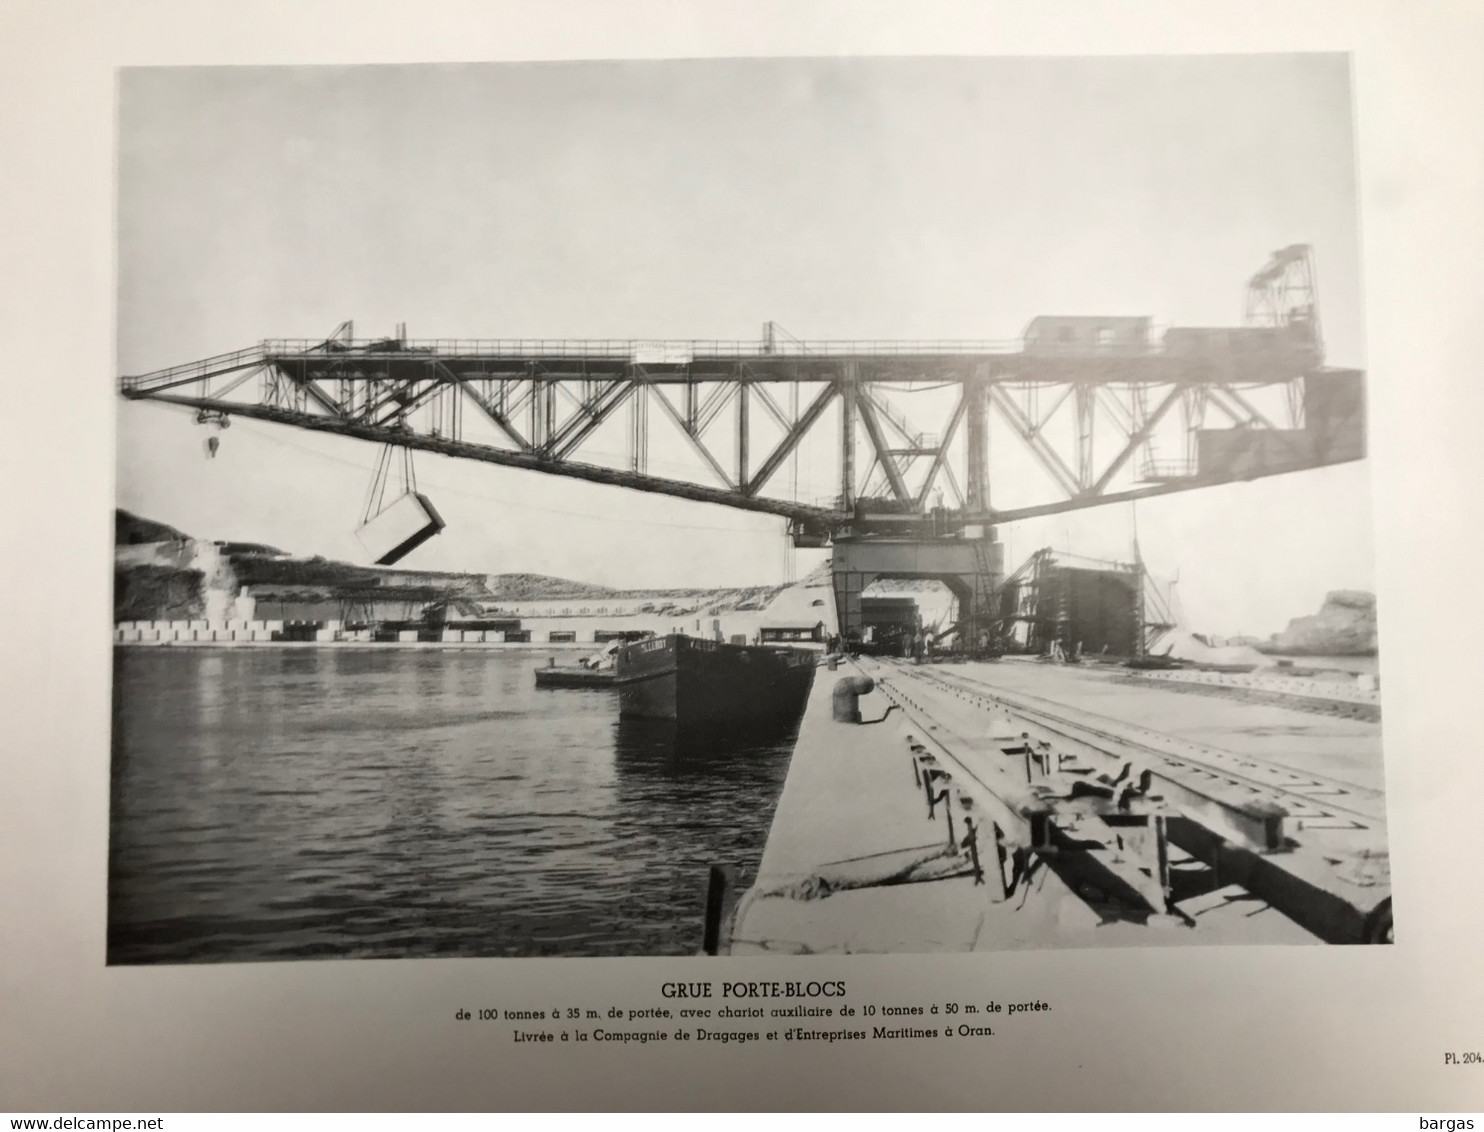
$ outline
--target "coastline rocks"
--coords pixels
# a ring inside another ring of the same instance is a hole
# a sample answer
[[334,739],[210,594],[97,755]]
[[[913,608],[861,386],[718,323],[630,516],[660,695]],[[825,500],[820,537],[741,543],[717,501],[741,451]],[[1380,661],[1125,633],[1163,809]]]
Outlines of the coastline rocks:
[[1276,634],[1265,651],[1276,653],[1323,655],[1368,655],[1377,652],[1375,596],[1367,592],[1343,590],[1328,593],[1318,614],[1292,619],[1285,630]]

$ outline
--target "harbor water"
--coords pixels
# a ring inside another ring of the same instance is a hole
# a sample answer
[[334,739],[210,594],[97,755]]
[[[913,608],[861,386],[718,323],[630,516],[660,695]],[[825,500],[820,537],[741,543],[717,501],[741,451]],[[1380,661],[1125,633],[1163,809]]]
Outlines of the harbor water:
[[732,862],[745,886],[756,869],[788,766],[793,736],[720,743],[677,737],[671,724],[619,720],[614,691],[536,690],[532,671],[547,655],[533,650],[360,648],[116,648],[107,961],[118,964],[405,956],[680,955],[698,952],[709,865]]

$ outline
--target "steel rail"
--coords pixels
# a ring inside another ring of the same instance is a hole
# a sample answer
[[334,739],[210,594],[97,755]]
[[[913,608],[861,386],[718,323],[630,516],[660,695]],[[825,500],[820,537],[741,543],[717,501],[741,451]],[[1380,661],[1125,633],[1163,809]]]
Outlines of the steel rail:
[[[1161,795],[1184,815],[1166,820],[1170,842],[1210,866],[1224,880],[1250,892],[1314,935],[1331,943],[1392,943],[1389,865],[1383,839],[1372,844],[1384,819],[1328,827],[1267,801],[1250,800],[1246,805],[1203,792],[1199,782],[1191,782],[1177,758],[1151,749],[1145,768],[1152,773]],[[906,682],[963,700],[966,691],[977,697],[983,710],[986,698],[1023,719],[1033,731],[1049,731],[1098,756],[1129,764],[1128,743],[1115,737],[1112,741],[1125,750],[1108,751],[1105,738],[1077,736],[1080,724],[1060,721],[1065,733],[1037,718],[1053,714],[1042,709],[1006,703],[987,688],[964,689],[915,667],[893,665]],[[1292,816],[1319,836],[1295,841],[1284,834],[1283,819]],[[1233,773],[1190,763],[1191,768],[1217,781],[1234,782]],[[1281,787],[1242,783],[1242,790],[1272,794]],[[1313,798],[1292,792],[1286,796],[1313,805]],[[1264,829],[1264,810],[1275,819]]]
[[[1112,757],[1126,757],[1128,747],[1164,760],[1187,763],[1250,788],[1293,799],[1306,806],[1320,806],[1372,824],[1385,822],[1384,793],[1338,778],[1285,764],[1263,757],[1238,753],[1187,740],[1020,691],[1011,692],[969,677],[954,674],[913,672],[921,678],[949,688],[984,695],[1010,709],[1081,733],[1066,736],[1098,747],[1086,737],[1116,744],[1126,750],[1107,750]],[[1274,782],[1226,765],[1229,761],[1257,765],[1305,779],[1302,787],[1335,792],[1371,805],[1351,805],[1320,798],[1293,783]],[[1177,752],[1167,748],[1175,743],[1186,749]],[[1110,725],[1131,735],[1107,729]]]
[[[1165,866],[1155,866],[1142,875],[1137,853],[1112,850],[1108,844],[1089,845],[1080,832],[1090,818],[1127,827],[1127,819],[1163,823],[1166,805],[1139,799],[1127,813],[1112,800],[1076,799],[1045,791],[1058,777],[1046,766],[1037,786],[1011,777],[1004,763],[1004,740],[990,740],[988,747],[959,731],[891,679],[880,679],[876,685],[916,728],[913,735],[939,768],[948,763],[947,782],[959,793],[961,806],[971,799],[975,813],[965,816],[992,821],[1004,846],[1041,858],[1055,871],[1067,868],[1094,882],[1104,899],[1137,918],[1175,913],[1164,885]],[[1110,828],[1106,841],[1116,841],[1117,828]],[[1162,847],[1163,831],[1152,834]],[[1166,859],[1163,847],[1157,850],[1161,864]],[[922,773],[931,774],[933,765],[925,763]],[[981,862],[993,872],[996,866],[990,860]],[[1037,760],[1027,752],[1028,768]],[[1002,897],[1008,899],[1012,892],[1007,886]],[[999,863],[1002,882],[1005,861]]]

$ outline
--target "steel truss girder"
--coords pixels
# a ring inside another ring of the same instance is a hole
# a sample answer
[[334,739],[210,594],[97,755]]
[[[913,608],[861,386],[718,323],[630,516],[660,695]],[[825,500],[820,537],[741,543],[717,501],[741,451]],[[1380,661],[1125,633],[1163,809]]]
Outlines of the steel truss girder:
[[744,495],[756,496],[812,427],[837,394],[837,386],[827,384],[819,392],[797,421],[790,426],[784,436],[745,487]]
[[[934,485],[944,481],[962,506],[965,499],[954,464],[969,468],[971,506],[956,516],[964,525],[1009,521],[1291,471],[1363,456],[1363,444],[1338,456],[1308,450],[1302,428],[1304,372],[1277,367],[1265,380],[1220,380],[1167,356],[1088,358],[996,353],[809,353],[805,347],[787,356],[694,357],[690,362],[647,362],[631,356],[566,356],[444,352],[394,343],[358,344],[335,340],[288,352],[272,343],[121,381],[123,395],[266,420],[790,517],[839,531],[900,530],[903,524],[926,519]],[[838,398],[851,427],[841,446],[842,498],[833,506],[764,497],[763,491]],[[962,435],[972,389],[982,390],[970,438],[987,449],[986,410],[991,410],[1050,479],[1054,498],[1022,507],[995,509],[988,504],[985,452],[970,459]],[[1236,429],[1273,432],[1270,464],[1244,465],[1240,473],[1194,466],[1210,407]],[[650,436],[645,414],[654,398],[716,483],[648,475]],[[934,444],[881,395],[886,388],[958,385],[959,389]],[[1140,449],[1152,463],[1158,428],[1171,417],[1179,422],[1182,468],[1164,481],[1115,485]],[[583,448],[624,405],[634,406],[626,473],[580,458]],[[857,424],[870,446],[870,469],[881,468],[893,513],[874,514],[854,471],[854,436]],[[462,436],[465,401],[512,447],[469,442]],[[801,414],[791,393],[786,413],[770,384],[818,387]],[[1287,410],[1265,413],[1248,391],[1287,387]],[[713,447],[706,435],[725,413],[733,420],[731,457]],[[782,431],[751,467],[757,417]],[[441,424],[419,431],[418,417],[432,414]],[[257,395],[241,392],[257,376]]]
[[[232,403],[227,410],[234,415],[382,444],[393,444],[414,450],[551,474],[784,517],[817,526],[838,527],[847,517],[830,509],[763,497],[748,497],[734,491],[572,460],[556,461],[529,451],[515,451],[350,420],[337,416],[319,415],[261,404]],[[216,401],[168,393],[151,396],[151,400],[193,409],[215,411]]]

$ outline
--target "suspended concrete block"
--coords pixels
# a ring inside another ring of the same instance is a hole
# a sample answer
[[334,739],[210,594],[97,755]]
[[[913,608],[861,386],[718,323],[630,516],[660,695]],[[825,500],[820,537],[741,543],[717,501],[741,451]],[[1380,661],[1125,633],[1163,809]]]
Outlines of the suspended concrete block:
[[362,525],[356,532],[357,538],[377,565],[392,565],[442,530],[446,524],[425,495],[408,491]]

